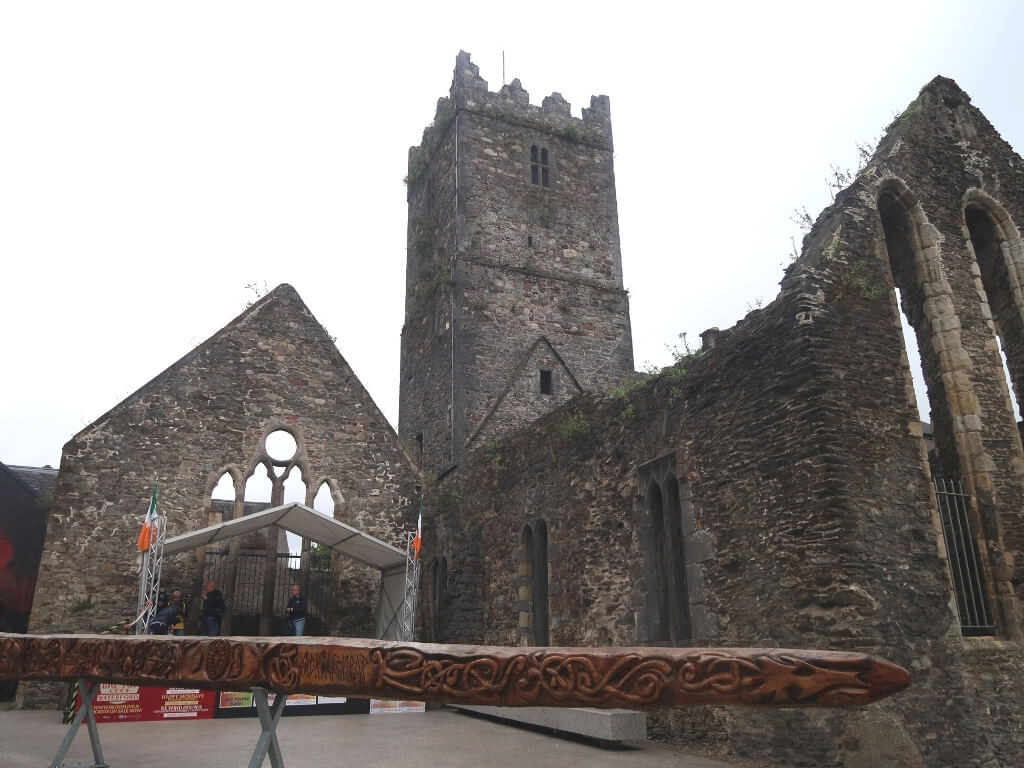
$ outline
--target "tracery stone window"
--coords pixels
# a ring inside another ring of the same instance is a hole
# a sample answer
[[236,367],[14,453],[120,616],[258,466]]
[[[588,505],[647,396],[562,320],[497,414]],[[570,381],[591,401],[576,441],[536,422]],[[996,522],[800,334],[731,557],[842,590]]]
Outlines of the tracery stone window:
[[549,151],[545,146],[535,144],[531,146],[530,163],[530,176],[532,184],[550,188],[551,184],[549,156]]
[[[345,500],[334,478],[312,476],[301,430],[291,426],[285,428],[271,425],[243,464],[226,464],[209,475],[205,501],[210,524],[224,522],[292,501],[298,502],[339,519],[344,516]],[[206,580],[214,580],[225,595],[230,609],[222,625],[222,632],[230,632],[233,619],[257,620],[262,624],[257,633],[267,635],[273,606],[284,603],[290,579],[289,569],[300,568],[303,583],[307,582],[311,549],[310,542],[297,537],[287,540],[283,531],[274,526],[265,532],[231,539],[228,543],[205,550],[205,565],[192,592],[199,595]],[[278,567],[270,568],[274,578],[265,577],[256,571],[266,572],[265,563],[280,560]],[[240,554],[243,549],[249,552],[246,556],[247,570],[241,567]],[[253,556],[253,549],[261,554],[262,560]],[[249,630],[257,631],[255,624]]]

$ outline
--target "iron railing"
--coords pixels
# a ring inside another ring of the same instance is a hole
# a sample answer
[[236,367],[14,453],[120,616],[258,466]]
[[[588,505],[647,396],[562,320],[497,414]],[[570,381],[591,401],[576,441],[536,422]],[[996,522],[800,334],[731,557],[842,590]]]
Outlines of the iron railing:
[[969,519],[970,496],[964,492],[960,481],[935,478],[935,488],[959,616],[962,634],[966,636],[994,635],[994,626],[985,596],[984,574],[980,565],[975,537]]

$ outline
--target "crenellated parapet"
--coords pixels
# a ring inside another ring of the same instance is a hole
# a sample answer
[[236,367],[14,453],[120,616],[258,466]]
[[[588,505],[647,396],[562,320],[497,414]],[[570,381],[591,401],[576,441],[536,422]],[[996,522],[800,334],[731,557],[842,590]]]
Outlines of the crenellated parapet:
[[409,149],[409,181],[414,180],[422,170],[452,119],[458,111],[468,111],[531,128],[570,141],[609,150],[613,148],[609,98],[603,95],[592,96],[589,108],[582,108],[582,118],[572,117],[570,104],[560,93],[555,92],[544,98],[539,106],[530,103],[528,92],[517,77],[494,93],[489,89],[487,81],[480,76],[478,66],[472,63],[469,53],[461,51],[457,57],[449,98],[439,98],[434,120],[425,130],[421,144]]
[[465,109],[513,122],[526,124],[548,133],[572,140],[612,149],[612,138],[609,99],[605,96],[592,96],[590,107],[582,110],[582,119],[572,117],[570,104],[557,92],[545,97],[540,106],[530,104],[528,93],[517,78],[496,92],[490,91],[486,80],[479,76],[479,68],[470,61],[470,54],[460,51],[457,59],[450,96],[458,109]]

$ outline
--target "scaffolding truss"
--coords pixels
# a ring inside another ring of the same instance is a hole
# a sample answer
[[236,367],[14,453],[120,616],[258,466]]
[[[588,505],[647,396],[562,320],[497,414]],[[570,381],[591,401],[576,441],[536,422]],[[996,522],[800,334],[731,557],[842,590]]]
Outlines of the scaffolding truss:
[[415,627],[420,567],[420,561],[415,555],[413,543],[415,537],[415,533],[407,533],[405,581],[404,598],[399,617],[399,640],[405,642],[411,642],[415,640]]
[[142,559],[139,576],[139,589],[135,627],[135,634],[148,634],[150,623],[156,611],[157,600],[159,595],[164,543],[166,536],[166,516],[156,516],[156,535],[151,541],[149,549],[141,553]]

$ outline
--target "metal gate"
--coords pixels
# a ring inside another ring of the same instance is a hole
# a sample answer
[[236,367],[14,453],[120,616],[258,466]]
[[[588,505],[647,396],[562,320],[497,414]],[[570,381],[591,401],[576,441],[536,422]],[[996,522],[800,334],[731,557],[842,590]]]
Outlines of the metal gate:
[[970,496],[965,494],[959,481],[934,478],[935,489],[945,540],[949,565],[952,577],[962,633],[966,636],[993,635],[994,627],[985,597],[984,574],[979,562],[975,537],[970,524],[969,514]]
[[[262,609],[265,553],[256,551],[242,551],[237,554],[237,567],[233,593],[229,609],[233,620],[246,616],[259,617]],[[315,551],[310,558],[308,581],[305,590],[307,601],[307,615],[311,634],[316,624],[326,624],[332,589],[331,558],[318,557]],[[301,557],[287,553],[277,553],[276,562],[274,605],[275,614],[281,613],[288,600],[290,584],[302,584]],[[204,582],[212,580],[222,585],[227,583],[229,570],[228,551],[207,549],[204,573]]]

